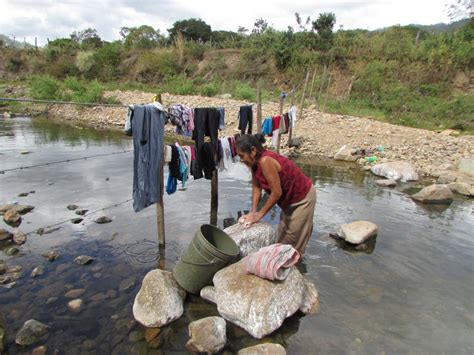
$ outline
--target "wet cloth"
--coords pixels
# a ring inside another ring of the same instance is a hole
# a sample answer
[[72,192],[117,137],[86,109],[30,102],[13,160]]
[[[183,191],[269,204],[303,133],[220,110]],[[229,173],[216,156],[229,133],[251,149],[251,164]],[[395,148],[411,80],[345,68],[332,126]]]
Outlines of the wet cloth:
[[216,169],[215,153],[215,149],[213,144],[209,142],[206,142],[202,145],[200,154],[201,164],[204,174],[205,179],[211,180],[212,178],[213,173]]
[[272,134],[273,130],[272,118],[270,117],[268,117],[264,119],[262,126],[262,134],[269,136]]
[[220,146],[222,150],[220,153],[219,168],[219,170],[223,171],[224,170],[230,170],[233,165],[232,154],[229,142],[227,137],[219,139]]
[[294,128],[296,123],[297,113],[296,106],[292,106],[289,110],[288,112],[289,116],[289,120],[290,122],[289,127]]
[[169,146],[171,150],[171,160],[169,163],[169,170],[168,168],[169,173],[167,181],[166,190],[167,194],[172,194],[176,192],[177,186],[177,181],[180,175],[180,170],[179,165],[180,163],[179,158],[179,154],[178,150],[176,146],[172,145],[173,146]]
[[218,110],[219,120],[219,130],[223,130],[225,127],[225,108],[223,107],[218,107],[217,110]]
[[163,162],[163,142],[165,118],[165,113],[158,109],[157,105],[136,105],[134,108],[133,119],[131,123],[133,138],[134,153],[133,178],[133,206],[135,213],[159,201],[162,189],[159,178]]
[[192,112],[191,108],[181,104],[176,104],[169,107],[169,112],[171,123],[176,126],[176,133],[182,135],[190,137],[192,133],[192,129],[189,129],[194,125],[190,123],[192,116]]
[[285,114],[281,117],[279,129],[279,134],[286,134],[288,131],[287,121],[285,120],[285,116],[289,115],[287,114]]
[[242,130],[241,131],[241,134],[245,134],[246,128],[248,134],[252,134],[253,115],[252,106],[250,105],[246,105],[240,107],[238,115],[238,129]]
[[278,140],[280,132],[279,130],[281,121],[281,116],[279,115],[274,115],[276,116],[272,116],[272,130],[273,128],[272,137],[272,146],[277,148]]
[[169,163],[171,162],[172,154],[172,150],[171,146],[167,145],[164,148],[164,161],[165,163]]
[[124,133],[128,136],[132,136],[132,123],[134,111],[134,107],[133,105],[129,105],[126,118],[125,121]]
[[261,278],[272,280],[285,280],[290,271],[290,267],[296,264],[300,258],[299,252],[290,245],[286,244],[279,244],[275,244],[264,247],[253,253],[245,257],[243,263],[246,273],[253,274]]
[[[199,179],[204,176],[203,172],[204,164],[206,165],[206,169],[209,169],[213,165],[215,169],[215,162],[210,165],[210,159],[214,159],[214,154],[217,154],[218,135],[219,117],[218,112],[216,108],[196,108],[194,111],[194,122],[195,128],[193,132],[193,139],[196,144],[196,159],[195,159],[192,173],[195,179]],[[211,141],[211,146],[203,150],[204,140],[204,136],[209,136]],[[203,152],[209,152],[210,150],[214,153],[204,156],[203,157]],[[205,176],[209,176],[209,170],[208,170]]]

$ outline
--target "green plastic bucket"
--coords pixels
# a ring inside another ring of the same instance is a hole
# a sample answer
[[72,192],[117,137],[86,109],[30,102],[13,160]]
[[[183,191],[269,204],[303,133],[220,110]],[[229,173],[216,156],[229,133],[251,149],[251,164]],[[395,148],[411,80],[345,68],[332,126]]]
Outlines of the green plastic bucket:
[[240,252],[239,248],[232,238],[218,228],[208,224],[204,224],[199,228],[189,246],[173,269],[174,278],[181,287],[190,293],[197,294],[202,288],[210,283],[215,273],[237,259]]

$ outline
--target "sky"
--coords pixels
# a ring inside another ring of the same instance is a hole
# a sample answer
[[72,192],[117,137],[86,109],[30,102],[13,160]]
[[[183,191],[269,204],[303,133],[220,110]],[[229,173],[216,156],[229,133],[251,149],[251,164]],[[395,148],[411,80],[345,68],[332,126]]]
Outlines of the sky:
[[21,41],[25,38],[27,42],[33,43],[36,36],[40,45],[56,38],[68,37],[72,32],[90,28],[96,29],[101,38],[109,41],[120,39],[119,32],[121,27],[133,27],[147,24],[167,35],[166,29],[170,28],[175,21],[190,18],[200,18],[210,25],[213,30],[225,30],[236,31],[240,25],[251,30],[256,19],[263,18],[274,28],[285,29],[290,25],[296,29],[295,13],[298,12],[304,20],[309,16],[314,20],[322,12],[333,12],[336,16],[336,28],[353,29],[358,28],[371,30],[395,25],[420,24],[427,25],[442,22],[449,23],[445,4],[452,4],[454,0],[302,0],[249,0],[217,1],[205,0],[201,1],[181,0],[67,0],[60,1],[48,0],[0,0],[0,33]]

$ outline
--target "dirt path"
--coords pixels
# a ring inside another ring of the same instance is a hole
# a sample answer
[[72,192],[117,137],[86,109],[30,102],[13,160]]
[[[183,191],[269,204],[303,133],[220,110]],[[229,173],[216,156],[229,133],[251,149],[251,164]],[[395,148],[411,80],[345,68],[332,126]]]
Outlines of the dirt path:
[[[300,154],[304,156],[319,155],[331,157],[344,145],[352,148],[367,149],[374,149],[378,146],[384,147],[384,157],[379,157],[379,162],[402,160],[409,162],[423,175],[437,176],[443,170],[455,169],[461,158],[474,156],[474,136],[450,136],[448,132],[438,133],[426,130],[394,125],[365,118],[333,114],[322,113],[313,108],[305,109],[304,120],[297,120],[293,137],[303,137],[303,144],[299,149],[291,148],[292,154]],[[122,129],[127,109],[98,107],[90,108],[78,108],[58,105],[52,106],[49,112],[51,118],[60,121],[67,121],[103,129],[107,128]],[[183,96],[163,94],[163,104],[167,106],[176,103],[180,103],[193,107],[224,106],[226,111],[226,128],[220,135],[229,135],[237,133],[237,113],[240,106],[246,102],[236,100],[193,96]],[[124,104],[131,104],[150,103],[153,94],[135,91],[114,91],[106,94],[115,97]],[[278,113],[278,103],[267,102],[262,105],[263,117]],[[282,135],[282,153],[290,153],[287,147],[287,135]],[[173,127],[169,126],[166,130],[173,131]],[[255,121],[253,132],[257,129]],[[286,104],[284,110],[289,109]],[[366,165],[360,160],[361,165]]]

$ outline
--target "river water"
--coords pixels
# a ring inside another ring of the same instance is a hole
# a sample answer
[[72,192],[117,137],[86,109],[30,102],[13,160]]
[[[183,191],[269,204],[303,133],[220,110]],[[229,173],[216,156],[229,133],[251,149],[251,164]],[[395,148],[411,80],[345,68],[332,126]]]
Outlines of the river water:
[[[138,213],[133,212],[131,198],[133,156],[131,140],[116,132],[96,131],[52,123],[41,119],[0,119],[0,171],[0,203],[16,202],[35,206],[33,212],[24,215],[20,228],[25,234],[46,226],[44,234],[31,233],[17,255],[9,256],[0,250],[0,258],[10,266],[21,265],[22,275],[10,289],[0,284],[0,313],[6,318],[9,354],[30,353],[35,346],[43,345],[59,354],[105,354],[110,353],[171,354],[186,353],[187,325],[194,320],[217,313],[215,306],[197,298],[188,296],[183,317],[162,329],[160,349],[151,349],[141,337],[145,328],[134,322],[131,308],[143,276],[153,268],[171,269],[201,224],[209,222],[210,182],[206,180],[189,181],[187,189],[165,197],[166,250],[158,254],[156,228],[156,211],[154,205]],[[457,197],[448,208],[425,207],[414,203],[407,194],[413,191],[411,184],[392,189],[378,187],[370,173],[361,172],[355,165],[315,159],[298,162],[304,172],[313,179],[318,193],[313,235],[300,268],[315,284],[320,294],[321,306],[318,314],[305,316],[295,315],[285,321],[284,325],[270,336],[260,341],[251,338],[245,331],[228,323],[226,353],[234,353],[244,347],[268,341],[281,343],[290,354],[366,354],[433,354],[474,353],[474,234],[474,218],[472,201]],[[224,220],[250,208],[251,190],[247,171],[241,166],[229,173],[220,173],[218,225],[222,227]],[[349,249],[328,235],[340,224],[363,219],[379,225],[378,239],[364,250]],[[50,326],[48,335],[30,347],[15,346],[15,335],[25,321],[33,318]],[[78,315],[68,311],[65,293],[72,289],[85,289],[83,310]],[[70,203],[94,212],[77,225],[68,220],[79,216],[66,208]],[[73,262],[74,257],[84,254],[96,259],[91,265],[79,266]],[[45,266],[45,274],[34,278],[29,275],[38,264]],[[61,256],[51,263],[42,255],[54,249]],[[274,209],[264,220],[273,224],[278,222],[278,209]],[[95,224],[94,219],[104,215],[114,220],[107,224]],[[49,165],[43,163],[68,160],[72,161]],[[26,169],[8,170],[32,165],[40,165]],[[12,229],[1,220],[0,228]],[[67,222],[48,228],[62,220]]]

